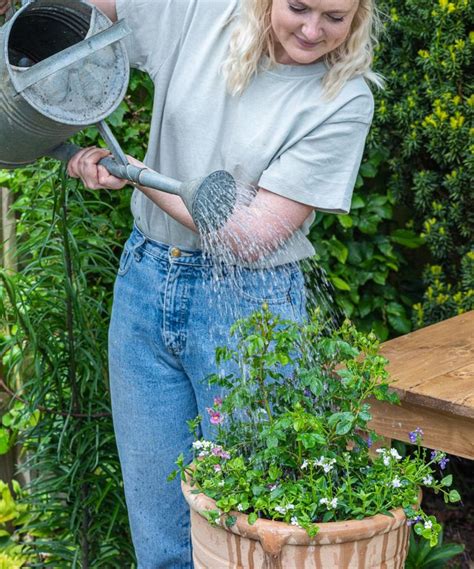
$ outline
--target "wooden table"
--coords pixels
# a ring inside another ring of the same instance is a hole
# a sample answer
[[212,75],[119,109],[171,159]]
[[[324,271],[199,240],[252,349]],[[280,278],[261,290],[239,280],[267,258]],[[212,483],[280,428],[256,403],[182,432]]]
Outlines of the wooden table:
[[381,352],[389,361],[388,369],[391,375],[394,390],[399,394],[401,405],[394,406],[378,401],[371,401],[373,418],[370,425],[377,433],[386,437],[409,442],[408,433],[418,427],[424,431],[423,446],[474,460],[474,310],[456,317],[389,341],[383,344]]

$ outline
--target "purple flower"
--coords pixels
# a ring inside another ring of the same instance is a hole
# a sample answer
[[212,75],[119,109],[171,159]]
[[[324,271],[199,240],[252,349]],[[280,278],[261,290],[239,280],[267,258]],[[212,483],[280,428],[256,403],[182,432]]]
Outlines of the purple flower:
[[371,437],[369,435],[366,440],[367,446],[369,448],[371,448],[373,444],[373,441]]
[[445,469],[450,459],[446,457],[447,456],[443,453],[438,451],[432,451],[431,454],[431,460],[436,462],[438,463],[441,470]]
[[409,432],[409,437],[410,443],[415,444],[422,440],[423,434],[423,430],[419,427],[418,427],[413,431]]
[[447,464],[448,463],[450,459],[444,456],[440,459],[439,464],[439,466],[441,470],[444,470],[446,468]]
[[211,408],[207,408],[207,411],[210,416],[210,420],[211,424],[215,425],[219,425],[223,423],[224,419],[224,417],[220,412],[215,410]]
[[225,460],[229,460],[230,458],[230,454],[222,449],[222,447],[218,446],[217,446],[212,449],[212,454],[221,458]]
[[407,525],[410,526],[411,526],[421,521],[422,521],[422,517],[418,515],[418,516],[414,517],[416,518],[410,519],[407,521]]

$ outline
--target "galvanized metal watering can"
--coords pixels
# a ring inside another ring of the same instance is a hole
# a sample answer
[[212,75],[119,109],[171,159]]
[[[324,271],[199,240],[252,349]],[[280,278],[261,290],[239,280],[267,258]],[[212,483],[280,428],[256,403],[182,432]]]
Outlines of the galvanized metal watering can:
[[129,32],[124,20],[113,24],[100,10],[82,0],[34,0],[26,4],[11,17],[0,30],[0,168],[15,168],[27,165],[41,157],[49,155],[65,161],[71,158],[80,148],[63,142],[85,127],[96,124],[115,158],[104,158],[101,163],[115,176],[181,196],[199,229],[206,232],[220,227],[232,213],[236,200],[236,183],[228,172],[218,171],[204,178],[184,183],[162,175],[149,169],[142,169],[129,164],[118,143],[104,121],[119,105],[125,95],[129,79],[129,61],[122,41]]

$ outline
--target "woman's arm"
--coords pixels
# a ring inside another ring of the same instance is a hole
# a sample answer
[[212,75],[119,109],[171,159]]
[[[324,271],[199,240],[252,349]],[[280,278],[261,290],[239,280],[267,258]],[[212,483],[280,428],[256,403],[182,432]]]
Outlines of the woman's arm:
[[[312,211],[312,207],[275,194],[263,188],[260,188],[249,205],[238,207],[213,241],[217,244],[228,249],[235,257],[245,262],[255,262],[261,257],[275,250],[300,227]],[[110,154],[106,149],[88,148],[76,154],[68,164],[68,175],[81,179],[85,186],[91,189],[121,189],[128,183],[109,174],[105,167],[98,165],[100,159]],[[140,186],[139,189],[160,208],[177,221],[193,231],[197,230],[190,213],[179,196]],[[141,167],[145,166],[139,161],[128,156],[131,163]]]
[[117,16],[116,5],[115,0],[88,0],[89,3],[94,5],[107,15],[113,22],[117,21]]

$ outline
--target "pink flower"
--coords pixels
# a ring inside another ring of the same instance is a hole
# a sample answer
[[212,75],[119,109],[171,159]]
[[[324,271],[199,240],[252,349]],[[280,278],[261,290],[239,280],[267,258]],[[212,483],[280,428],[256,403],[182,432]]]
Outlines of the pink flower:
[[224,419],[224,417],[220,412],[215,410],[211,408],[207,408],[207,411],[210,416],[210,420],[211,424],[215,425],[219,425],[223,423]]
[[222,469],[221,465],[220,464],[217,464],[213,465],[213,467],[216,472],[220,472]]
[[212,454],[221,458],[225,460],[229,460],[230,458],[230,454],[227,452],[223,450],[221,446],[217,446],[212,449]]
[[223,401],[224,400],[220,397],[214,397],[214,406],[218,407],[222,405]]

